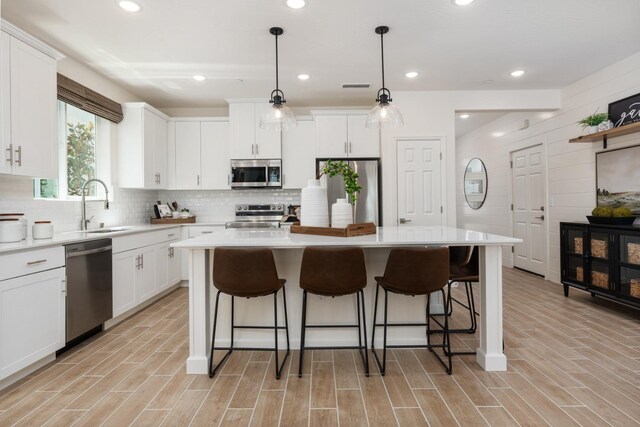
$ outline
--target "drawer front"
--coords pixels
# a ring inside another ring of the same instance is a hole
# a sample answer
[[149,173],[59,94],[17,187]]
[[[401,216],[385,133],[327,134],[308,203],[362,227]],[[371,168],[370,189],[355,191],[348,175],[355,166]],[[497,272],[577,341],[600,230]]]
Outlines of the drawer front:
[[223,230],[226,228],[222,225],[218,226],[194,226],[188,227],[188,238],[196,237],[207,234],[210,234],[214,232]]
[[180,239],[181,233],[179,226],[178,227],[168,229],[158,230],[117,237],[112,237],[113,253],[119,253],[135,249],[153,245],[164,242],[176,240]]
[[19,252],[5,255],[0,255],[0,280],[4,280],[48,270],[59,267],[65,266],[65,251],[63,246]]

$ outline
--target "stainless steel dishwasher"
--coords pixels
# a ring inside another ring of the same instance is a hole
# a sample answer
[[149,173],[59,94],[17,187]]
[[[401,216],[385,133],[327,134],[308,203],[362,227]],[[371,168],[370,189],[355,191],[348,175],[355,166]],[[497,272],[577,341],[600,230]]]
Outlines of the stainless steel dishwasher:
[[102,324],[112,317],[112,252],[111,239],[100,239],[66,246],[66,268],[67,284],[66,307],[66,344],[90,332],[102,330]]

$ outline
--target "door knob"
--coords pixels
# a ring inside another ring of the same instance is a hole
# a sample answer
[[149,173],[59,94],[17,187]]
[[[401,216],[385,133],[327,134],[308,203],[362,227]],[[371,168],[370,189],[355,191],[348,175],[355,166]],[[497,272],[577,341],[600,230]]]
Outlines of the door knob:
[[544,206],[541,206],[540,209],[542,211],[546,210],[545,209]]
[[410,222],[412,221],[404,218],[399,218],[399,223],[401,224],[405,224]]
[[542,215],[538,217],[535,217],[535,219],[545,220],[544,219],[544,215]]

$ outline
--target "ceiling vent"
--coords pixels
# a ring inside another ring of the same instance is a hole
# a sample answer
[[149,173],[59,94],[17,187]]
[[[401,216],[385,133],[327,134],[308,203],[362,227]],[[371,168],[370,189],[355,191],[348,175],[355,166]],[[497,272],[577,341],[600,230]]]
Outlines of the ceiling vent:
[[370,84],[368,83],[346,83],[342,85],[343,90],[344,89],[366,89],[370,88]]

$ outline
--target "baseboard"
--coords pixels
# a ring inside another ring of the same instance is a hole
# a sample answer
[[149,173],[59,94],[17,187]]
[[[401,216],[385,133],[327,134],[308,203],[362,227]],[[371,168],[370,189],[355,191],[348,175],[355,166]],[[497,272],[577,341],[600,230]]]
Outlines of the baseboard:
[[6,388],[20,380],[26,377],[37,370],[50,363],[56,360],[55,352],[26,367],[4,379],[0,380],[0,391]]
[[179,282],[151,298],[143,302],[135,307],[120,315],[114,318],[110,319],[104,323],[104,330],[107,330],[115,326],[133,315],[157,301],[180,287],[182,282]]

